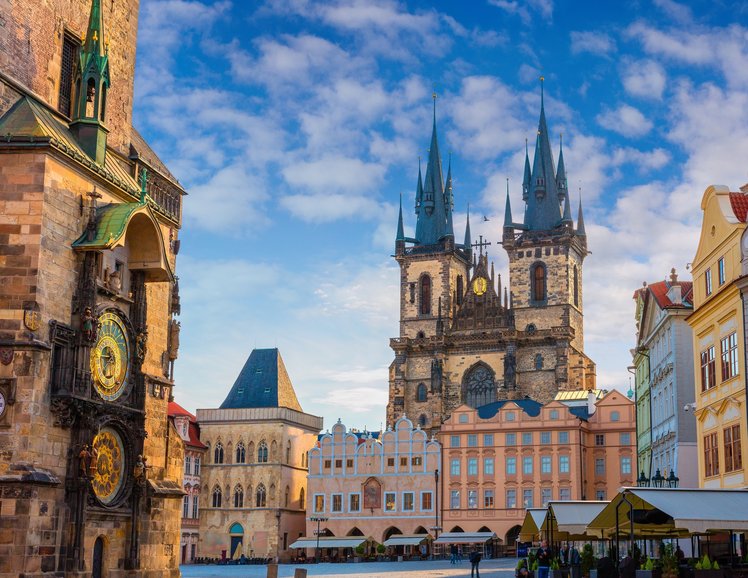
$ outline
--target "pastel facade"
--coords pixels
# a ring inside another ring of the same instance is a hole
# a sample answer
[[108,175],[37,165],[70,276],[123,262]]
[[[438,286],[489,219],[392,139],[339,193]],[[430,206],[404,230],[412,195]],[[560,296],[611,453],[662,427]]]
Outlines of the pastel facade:
[[550,402],[558,390],[595,389],[595,365],[584,353],[582,267],[588,252],[581,202],[575,224],[572,214],[562,149],[555,169],[544,111],[542,104],[532,169],[527,154],[522,192],[524,221],[514,222],[508,191],[501,243],[509,258],[509,282],[504,287],[486,253],[488,242],[473,243],[468,217],[464,241],[456,241],[452,224],[454,203],[451,165],[444,180],[435,117],[428,162],[424,178],[419,170],[415,197],[416,229],[413,237],[405,237],[401,206],[394,255],[400,267],[400,329],[398,337],[389,341],[395,355],[389,374],[389,400],[386,420],[391,426],[404,412],[433,434],[456,407],[465,404],[475,408],[498,400],[531,398]]
[[434,534],[432,528],[437,526],[436,472],[440,467],[440,444],[404,416],[395,421],[394,428],[381,433],[379,438],[347,430],[345,425],[339,421],[331,428],[331,432],[320,437],[319,445],[309,452],[308,496],[306,536],[314,536],[318,526],[311,517],[325,517],[329,519],[320,527],[327,535],[342,536],[363,535],[381,544],[392,535]]
[[746,445],[746,375],[745,354],[746,332],[746,280],[748,253],[746,237],[746,210],[748,206],[748,190],[744,186],[740,192],[731,192],[727,187],[714,185],[707,188],[701,202],[703,217],[700,239],[692,267],[693,277],[694,312],[687,320],[693,331],[696,418],[699,474],[699,486],[707,488],[730,488],[745,487],[748,473],[742,450]]
[[294,556],[288,546],[305,531],[307,453],[316,443],[322,424],[321,418],[303,412],[277,349],[255,349],[251,354],[223,404],[217,409],[197,409],[197,417],[201,430],[201,439],[207,447],[207,460],[202,464],[199,557],[216,558],[275,558],[285,561]]
[[579,391],[577,396],[567,395],[567,402],[555,400],[544,405],[529,399],[502,401],[476,409],[462,405],[443,424],[438,437],[443,447],[442,526],[445,532],[461,530],[465,532],[491,531],[497,534],[503,545],[511,549],[515,543],[527,508],[540,507],[552,500],[603,500],[612,498],[619,487],[634,484],[636,478],[635,405],[620,392],[612,391],[596,401],[595,392]]
[[199,540],[199,515],[202,485],[200,474],[207,452],[207,446],[200,441],[200,429],[195,416],[174,402],[169,402],[169,416],[184,445],[184,470],[183,485],[184,493],[182,505],[181,524],[180,560],[182,564],[193,562],[197,556],[197,551]]
[[21,0],[3,4],[0,31],[0,270],[0,434],[0,576],[147,576],[155,578],[178,576],[183,447],[166,416],[178,346],[180,304],[175,274],[184,190],[132,125],[138,1],[62,0]]
[[634,358],[637,369],[637,435],[639,439],[639,467],[647,478],[653,478],[659,469],[661,475],[668,476],[671,471],[678,477],[680,487],[698,487],[698,467],[695,423],[692,416],[683,411],[684,406],[694,403],[693,352],[693,335],[686,319],[693,310],[692,282],[679,281],[674,269],[668,281],[661,281],[649,284],[636,292],[638,335]]

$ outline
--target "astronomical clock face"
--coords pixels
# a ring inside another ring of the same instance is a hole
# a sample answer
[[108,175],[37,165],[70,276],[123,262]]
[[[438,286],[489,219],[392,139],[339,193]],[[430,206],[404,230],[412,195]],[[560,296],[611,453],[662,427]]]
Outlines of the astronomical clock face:
[[476,295],[481,296],[486,292],[487,288],[487,280],[483,277],[476,277],[473,281],[473,291]]
[[106,505],[112,503],[117,497],[123,485],[126,469],[124,444],[121,437],[116,430],[105,426],[95,437],[93,443],[93,458],[95,462],[95,469],[92,477],[91,484],[94,492],[99,501]]
[[113,401],[119,398],[124,391],[127,384],[129,373],[129,366],[130,346],[125,325],[121,318],[114,313],[106,312],[98,318],[98,330],[95,343],[91,350],[90,362],[92,375],[95,387],[100,396],[107,401]]

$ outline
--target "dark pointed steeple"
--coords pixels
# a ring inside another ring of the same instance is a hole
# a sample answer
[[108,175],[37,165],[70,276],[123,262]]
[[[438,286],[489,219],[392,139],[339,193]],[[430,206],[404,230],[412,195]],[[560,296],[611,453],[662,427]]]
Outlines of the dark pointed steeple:
[[87,32],[75,73],[75,83],[71,130],[83,150],[99,164],[104,164],[108,129],[104,126],[106,107],[107,91],[110,85],[108,54],[108,46],[104,39],[104,30],[103,17],[100,0],[92,0]]
[[558,226],[562,219],[558,189],[556,183],[556,176],[544,109],[543,80],[541,76],[541,107],[531,179],[531,184],[528,196],[525,218],[525,227],[529,230],[550,230]]
[[420,217],[423,207],[423,189],[421,167],[421,160],[419,156],[418,171],[418,177],[416,194],[415,211],[417,216],[416,233],[416,239],[420,238],[423,221]]
[[562,135],[560,135],[560,148],[558,166],[556,176],[556,182],[559,194],[559,200],[564,200],[560,197],[568,197],[567,180],[563,155],[563,146]]
[[445,191],[441,160],[438,143],[435,109],[436,95],[434,93],[434,110],[431,142],[426,172],[423,182],[422,199],[418,216],[416,235],[416,239],[419,245],[430,245],[437,244],[444,237],[454,235],[448,224],[448,212],[451,212]]
[[579,203],[577,224],[576,233],[580,236],[586,236],[583,214],[581,194],[581,189],[580,194]]
[[526,154],[524,171],[523,186],[522,184],[523,195],[522,197],[524,202],[527,202],[531,183],[531,169],[530,165],[528,147],[528,142],[526,138]]
[[402,202],[402,193],[400,196],[400,201],[398,221],[396,239],[396,243],[401,242],[405,242],[404,229],[403,223]]
[[453,222],[453,214],[454,200],[452,186],[451,163],[451,153],[449,154],[448,171],[445,192],[445,203],[447,218],[447,224],[446,235],[454,237]]
[[507,177],[507,183],[506,198],[505,209],[504,228],[513,228],[513,221],[511,207],[509,189],[509,180]]
[[563,215],[562,222],[567,223],[571,226],[573,226],[573,222],[571,214],[570,203],[568,194],[564,196],[564,211]]
[[465,233],[464,242],[464,249],[470,254],[472,250],[472,246],[470,226],[469,215],[469,203],[467,209],[467,213]]

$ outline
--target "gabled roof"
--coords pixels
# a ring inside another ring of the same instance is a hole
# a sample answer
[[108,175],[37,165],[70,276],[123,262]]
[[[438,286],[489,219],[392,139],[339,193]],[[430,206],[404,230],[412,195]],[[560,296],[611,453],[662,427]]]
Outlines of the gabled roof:
[[175,402],[171,401],[168,406],[168,416],[172,418],[179,417],[185,417],[189,418],[188,431],[188,440],[185,441],[185,444],[192,447],[200,449],[204,449],[208,447],[200,440],[200,430],[195,416],[191,413]]
[[300,405],[278,349],[255,349],[251,353],[220,409],[279,407],[286,407],[300,412],[303,411]]
[[192,420],[196,420],[196,417],[191,413],[175,402],[171,401],[168,405],[168,417],[176,417],[187,416]]
[[648,285],[647,287],[661,309],[672,308],[683,308],[692,309],[693,305],[691,301],[692,293],[692,282],[680,282],[683,304],[676,304],[671,301],[667,295],[672,285],[669,281],[660,281]]

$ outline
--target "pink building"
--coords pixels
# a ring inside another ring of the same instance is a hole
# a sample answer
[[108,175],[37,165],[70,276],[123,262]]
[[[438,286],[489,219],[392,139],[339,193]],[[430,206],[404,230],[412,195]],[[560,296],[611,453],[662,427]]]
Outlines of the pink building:
[[440,470],[444,472],[442,491],[442,525],[445,532],[494,532],[509,552],[513,549],[527,508],[540,507],[552,500],[603,500],[612,498],[619,487],[636,484],[635,405],[620,392],[612,391],[598,399],[595,392],[560,393],[557,399],[544,405],[529,399],[496,402],[476,409],[463,405],[457,408],[443,424],[437,437],[444,447]]
[[183,486],[185,493],[183,498],[181,523],[180,556],[181,563],[190,563],[197,557],[197,547],[199,540],[200,476],[201,465],[208,447],[200,441],[200,430],[195,416],[175,402],[169,402],[168,414],[184,444],[184,471]]
[[407,537],[421,534],[421,538],[399,538],[398,542],[410,541],[419,553],[423,536],[439,525],[437,519],[438,510],[435,472],[439,468],[440,444],[405,417],[396,420],[394,430],[387,430],[375,438],[375,434],[348,431],[340,421],[332,427],[331,433],[321,436],[318,446],[309,451],[308,495],[306,537],[314,537],[317,531],[317,522],[311,518],[327,518],[320,526],[320,535],[341,537],[350,536],[364,536],[381,545],[395,534]]

